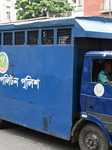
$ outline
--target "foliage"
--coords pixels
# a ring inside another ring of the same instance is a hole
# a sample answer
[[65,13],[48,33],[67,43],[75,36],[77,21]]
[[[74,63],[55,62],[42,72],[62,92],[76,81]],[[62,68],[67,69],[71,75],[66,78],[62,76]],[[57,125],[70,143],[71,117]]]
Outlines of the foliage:
[[72,6],[71,7],[69,2],[68,4],[68,0],[16,0],[15,7],[17,10],[18,14],[18,18],[19,20],[24,19],[26,19],[38,17],[42,17],[47,16],[48,12],[49,13],[53,14],[54,17],[58,17],[65,13],[69,11],[71,11],[75,8]]

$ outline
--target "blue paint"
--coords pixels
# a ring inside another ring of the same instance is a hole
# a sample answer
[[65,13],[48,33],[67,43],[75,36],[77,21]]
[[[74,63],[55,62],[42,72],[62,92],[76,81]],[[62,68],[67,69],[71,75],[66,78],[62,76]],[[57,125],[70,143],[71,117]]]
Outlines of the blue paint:
[[[0,78],[4,79],[4,75],[8,74],[7,75],[11,81],[16,80],[16,83],[9,83],[9,82],[4,85],[2,80],[0,80],[0,113],[1,119],[6,119],[11,122],[12,122],[46,133],[56,136],[61,138],[70,140],[72,127],[73,127],[78,119],[74,118],[77,113],[89,115],[88,119],[82,118],[82,119],[94,122],[100,126],[104,132],[108,140],[108,142],[111,146],[112,140],[111,138],[109,138],[112,133],[109,133],[101,120],[91,113],[96,113],[103,114],[111,116],[111,85],[104,85],[105,93],[103,97],[96,97],[94,93],[94,87],[97,83],[90,82],[91,69],[92,63],[92,59],[102,59],[103,54],[105,53],[104,50],[110,51],[111,47],[112,31],[111,29],[112,25],[112,20],[108,18],[94,17],[81,17],[83,18],[76,17],[78,18],[56,19],[51,19],[43,21],[40,21],[18,25],[15,23],[4,25],[0,25],[0,30],[2,41],[0,47],[0,52],[4,52],[7,54],[9,61],[9,66],[8,70],[4,73],[0,73]],[[57,44],[57,29],[71,29],[71,43],[67,44],[65,43],[61,44]],[[54,43],[51,45],[42,45],[41,40],[41,30],[50,30],[54,30]],[[27,39],[28,31],[32,31],[34,30],[38,30],[38,45],[27,45]],[[14,37],[16,31],[25,31],[25,43],[22,45],[15,45],[15,35]],[[12,32],[12,45],[4,45],[3,37],[4,33],[9,33],[7,32]],[[28,75],[30,79],[29,85],[26,88],[26,84],[21,82],[24,80],[25,82]],[[88,105],[94,105],[94,109],[89,111]],[[112,55],[111,53],[107,53],[107,56],[109,59]],[[18,77],[18,85],[16,79]],[[82,116],[78,116],[79,118]]]
[[[107,59],[111,59],[112,57],[112,51],[100,51],[102,52],[95,51],[97,52],[93,51],[91,52],[87,52],[85,56],[85,60],[84,63],[82,79],[81,88],[80,102],[82,113],[83,115],[85,111],[88,116],[87,120],[94,122],[99,125],[105,134],[108,140],[108,144],[112,146],[112,140],[111,136],[110,136],[112,132],[110,128],[109,121],[109,119],[111,123],[112,109],[112,94],[111,96],[112,90],[112,85],[110,84],[102,84],[104,89],[104,92],[102,96],[97,96],[94,91],[95,85],[99,84],[97,82],[93,82],[92,79],[91,75],[92,69],[92,61],[98,59],[96,60],[101,60],[105,61]],[[95,119],[98,116],[99,121]],[[92,106],[94,108],[92,108],[88,106]],[[91,113],[92,115],[93,118],[91,118]],[[96,67],[98,67],[97,65]],[[103,124],[103,128],[102,126]]]

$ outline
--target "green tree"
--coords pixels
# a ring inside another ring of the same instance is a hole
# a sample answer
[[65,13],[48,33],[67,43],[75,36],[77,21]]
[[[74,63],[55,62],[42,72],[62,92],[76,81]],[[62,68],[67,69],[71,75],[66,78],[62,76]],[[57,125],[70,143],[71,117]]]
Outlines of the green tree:
[[18,15],[18,20],[27,19],[38,17],[43,17],[50,13],[51,14],[55,17],[57,17],[61,16],[67,12],[71,11],[75,8],[69,4],[71,3],[68,3],[68,0],[16,0],[15,7],[17,9]]

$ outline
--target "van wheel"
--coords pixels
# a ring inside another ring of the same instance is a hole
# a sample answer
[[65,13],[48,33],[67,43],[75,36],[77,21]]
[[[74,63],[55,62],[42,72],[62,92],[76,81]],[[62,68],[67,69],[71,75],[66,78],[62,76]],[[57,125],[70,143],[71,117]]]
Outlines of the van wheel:
[[94,124],[88,124],[84,126],[81,130],[79,136],[79,145],[81,150],[109,150],[108,144],[105,136],[101,129],[96,125]]
[[7,125],[7,121],[1,119],[0,122],[0,129],[3,128],[5,128]]

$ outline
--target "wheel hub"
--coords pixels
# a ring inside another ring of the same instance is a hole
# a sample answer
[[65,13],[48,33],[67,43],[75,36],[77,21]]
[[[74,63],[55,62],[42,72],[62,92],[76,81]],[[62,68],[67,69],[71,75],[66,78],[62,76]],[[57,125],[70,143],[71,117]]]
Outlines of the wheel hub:
[[85,140],[86,146],[91,150],[97,150],[98,146],[98,138],[95,134],[91,133],[90,133],[86,135]]

